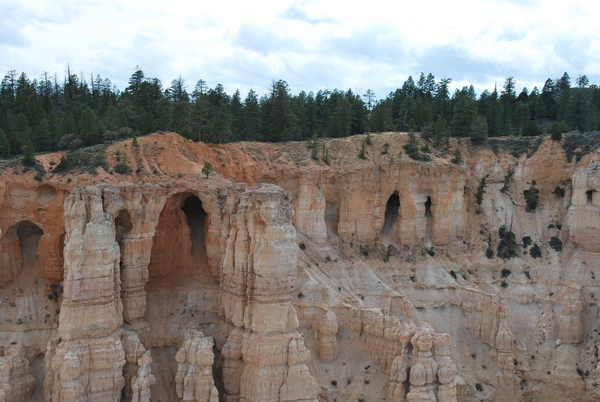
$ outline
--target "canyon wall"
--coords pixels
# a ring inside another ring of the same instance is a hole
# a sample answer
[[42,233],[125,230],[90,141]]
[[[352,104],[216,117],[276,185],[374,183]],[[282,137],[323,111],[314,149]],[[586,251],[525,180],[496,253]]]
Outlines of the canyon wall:
[[[508,152],[511,139],[496,140],[496,145],[476,146],[453,139],[452,148],[462,148],[464,163],[450,163],[448,153],[434,151],[429,162],[416,161],[401,152],[407,136],[399,132],[373,135],[364,160],[357,156],[365,136],[321,141],[329,156],[326,164],[302,142],[276,144],[238,143],[219,146],[191,142],[171,132],[112,144],[106,151],[109,167],[125,152],[137,166],[127,177],[105,169],[51,172],[60,154],[39,155],[37,169],[47,171],[41,179],[14,162],[1,167],[0,193],[0,401],[174,401],[241,402],[381,400],[396,401],[591,401],[599,399],[598,317],[600,230],[600,154],[595,150],[567,162],[563,146],[549,138],[533,139],[525,152]],[[539,189],[539,204],[533,209],[527,206],[524,190]],[[206,160],[216,169],[208,178],[200,173]],[[484,178],[487,187],[477,195]]]

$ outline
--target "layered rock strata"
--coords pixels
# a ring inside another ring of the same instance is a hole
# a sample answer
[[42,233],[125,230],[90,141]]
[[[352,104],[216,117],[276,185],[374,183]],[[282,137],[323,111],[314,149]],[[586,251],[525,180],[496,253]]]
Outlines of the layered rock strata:
[[[218,397],[228,401],[436,400],[443,401],[509,401],[596,400],[599,396],[598,283],[600,155],[593,151],[567,162],[562,144],[541,137],[530,142],[527,153],[513,148],[518,139],[495,140],[486,148],[452,140],[452,147],[462,147],[465,162],[458,166],[435,152],[430,163],[418,162],[398,153],[406,139],[399,132],[374,135],[365,160],[356,157],[363,137],[323,140],[331,156],[328,164],[313,160],[304,143],[265,144],[240,143],[217,146],[196,144],[169,133],[140,138],[136,148],[128,141],[114,144],[106,149],[110,165],[116,152],[136,153],[137,172],[127,177],[101,171],[97,175],[47,174],[40,183],[19,169],[3,168],[0,189],[0,346],[4,346],[2,388],[6,400],[210,400]],[[523,194],[535,181],[541,198],[536,210],[527,209]],[[37,156],[47,171],[61,155],[49,154]],[[217,170],[208,179],[199,175],[204,161],[210,161]],[[481,203],[476,202],[476,191],[484,176],[488,181]]]
[[230,228],[225,239],[225,251],[221,276],[223,311],[225,317],[234,327],[224,348],[224,383],[228,402],[316,401],[316,384],[306,365],[310,355],[296,329],[299,325],[295,310],[290,303],[296,279],[295,265],[297,248],[294,228],[291,223],[293,214],[288,193],[274,185],[260,185],[254,189],[240,194],[239,198],[229,197],[227,208]]

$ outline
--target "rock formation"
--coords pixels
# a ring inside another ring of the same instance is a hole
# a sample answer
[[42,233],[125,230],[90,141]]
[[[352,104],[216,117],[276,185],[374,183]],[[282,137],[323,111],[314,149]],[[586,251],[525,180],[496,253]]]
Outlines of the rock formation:
[[577,345],[582,342],[583,334],[583,324],[582,315],[585,307],[578,289],[569,289],[569,293],[565,295],[561,304],[561,314],[559,317],[559,325],[561,338],[563,343],[573,345]]
[[[451,146],[463,149],[464,164],[451,163],[443,153],[432,153],[430,162],[414,161],[402,152],[405,133],[373,134],[366,161],[357,157],[363,136],[323,140],[330,154],[329,164],[313,160],[305,143],[262,144],[241,142],[219,146],[191,142],[171,132],[140,137],[135,149],[129,140],[114,143],[105,150],[110,167],[116,164],[115,155],[129,152],[138,167],[129,176],[98,167],[95,176],[77,168],[60,173],[51,172],[61,154],[38,155],[39,167],[47,170],[41,181],[13,164],[0,165],[0,401],[169,401],[284,402],[362,400],[476,402],[578,400],[588,402],[598,399],[599,299],[600,158],[598,152],[581,147],[579,157],[567,162],[564,144],[542,137],[527,142],[528,152],[515,148],[515,139],[493,139],[487,147],[451,140]],[[534,179],[540,192],[538,208],[528,211],[523,195]],[[475,193],[482,177],[487,177],[487,189],[479,204]],[[216,168],[210,179],[200,174],[205,160]]]
[[237,328],[231,331],[225,350],[224,372],[229,374],[224,381],[228,401],[254,402],[265,401],[316,401],[316,385],[305,363],[311,358],[301,337],[296,331],[299,325],[294,308],[290,304],[296,276],[295,264],[297,248],[294,228],[291,224],[293,212],[289,203],[290,195],[274,185],[263,185],[241,194],[238,199],[228,205],[231,228],[227,237],[221,277],[224,317]]
[[0,357],[0,401],[17,401],[22,402],[32,395],[35,382],[34,378],[30,373],[30,365],[22,348],[17,345],[4,346],[4,356]]
[[214,361],[213,348],[213,340],[209,337],[205,337],[202,332],[194,330],[187,330],[184,335],[183,342],[176,355],[178,366],[177,374],[175,378],[177,395],[182,401],[199,402],[219,402],[219,395],[217,390],[214,385],[212,369]]
[[450,336],[447,334],[434,334],[435,359],[438,366],[437,378],[438,376],[439,385],[437,395],[438,402],[457,402],[456,377],[458,371],[456,366],[450,357]]
[[438,366],[437,362],[433,359],[431,350],[433,346],[433,336],[431,328],[422,325],[411,339],[411,343],[413,346],[413,354],[410,373],[410,390],[406,397],[409,402],[436,402],[436,398],[434,392],[434,388],[437,378]]
[[334,361],[337,357],[339,353],[336,336],[339,327],[336,316],[328,310],[321,319],[314,321],[312,328],[315,332],[315,336],[317,339],[317,350],[321,359],[322,360],[327,363]]

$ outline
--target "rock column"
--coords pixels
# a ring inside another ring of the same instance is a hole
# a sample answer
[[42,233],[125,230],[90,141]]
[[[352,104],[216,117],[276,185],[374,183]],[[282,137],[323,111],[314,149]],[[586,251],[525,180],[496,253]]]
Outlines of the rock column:
[[293,211],[289,193],[274,185],[259,185],[249,191],[230,195],[226,209],[230,217],[225,237],[226,246],[221,277],[223,312],[226,319],[236,327],[231,332],[223,353],[225,359],[223,371],[227,402],[277,402],[281,401],[316,402],[317,386],[306,365],[310,355],[305,346],[302,337],[296,330],[299,325],[295,310],[290,303],[295,286],[297,246],[295,242],[296,233],[292,223]]
[[65,226],[66,232],[64,298],[61,308],[58,338],[49,341],[46,358],[47,372],[45,383],[45,401],[119,401],[125,382],[123,375],[125,356],[118,329],[122,324],[122,306],[120,298],[119,245],[115,241],[115,228],[112,216],[103,210],[101,189],[94,187],[85,188],[77,187],[65,201]]

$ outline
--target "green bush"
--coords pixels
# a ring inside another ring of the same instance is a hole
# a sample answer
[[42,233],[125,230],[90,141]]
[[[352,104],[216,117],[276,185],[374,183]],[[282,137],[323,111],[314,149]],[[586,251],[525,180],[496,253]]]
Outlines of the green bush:
[[563,244],[559,237],[558,236],[554,236],[550,238],[549,244],[554,250],[558,252],[562,251],[562,248]]
[[480,182],[477,189],[476,197],[476,201],[478,205],[481,205],[483,198],[483,194],[485,193],[485,189],[487,185],[487,181],[486,176],[483,176],[480,180]]
[[212,174],[213,170],[213,167],[211,163],[207,161],[206,161],[201,171],[202,173],[202,174],[206,175],[207,179],[209,178],[211,172]]
[[498,234],[499,232],[500,241],[498,245],[497,252],[497,256],[503,259],[507,259],[516,257],[516,236],[514,232],[506,230],[505,226],[500,226]]
[[463,164],[462,151],[460,148],[456,148],[453,152],[453,158],[451,159],[451,163],[459,164]]
[[128,158],[127,153],[124,153],[122,157],[120,162],[114,167],[114,171],[120,174],[127,175],[125,174],[130,174],[132,170],[129,166],[128,163]]
[[36,165],[37,161],[35,157],[35,151],[32,143],[29,139],[23,147],[23,158],[21,159],[21,163],[26,166],[31,166]]
[[58,164],[54,167],[53,172],[61,172],[67,169],[68,168],[68,164],[67,159],[65,156],[61,156],[59,164]]
[[531,257],[536,258],[540,258],[542,257],[541,250],[537,244],[534,244],[530,250],[530,253]]
[[366,140],[363,140],[362,142],[361,149],[359,152],[358,157],[364,160],[365,159],[367,159],[365,146]]
[[539,199],[539,191],[540,190],[535,187],[536,183],[535,179],[531,184],[529,188],[529,189],[523,191],[525,198],[525,199],[527,206],[527,210],[529,211],[533,210],[537,207]]
[[565,188],[559,187],[561,186],[556,186],[556,187],[553,192],[553,194],[557,197],[564,198],[565,196]]

